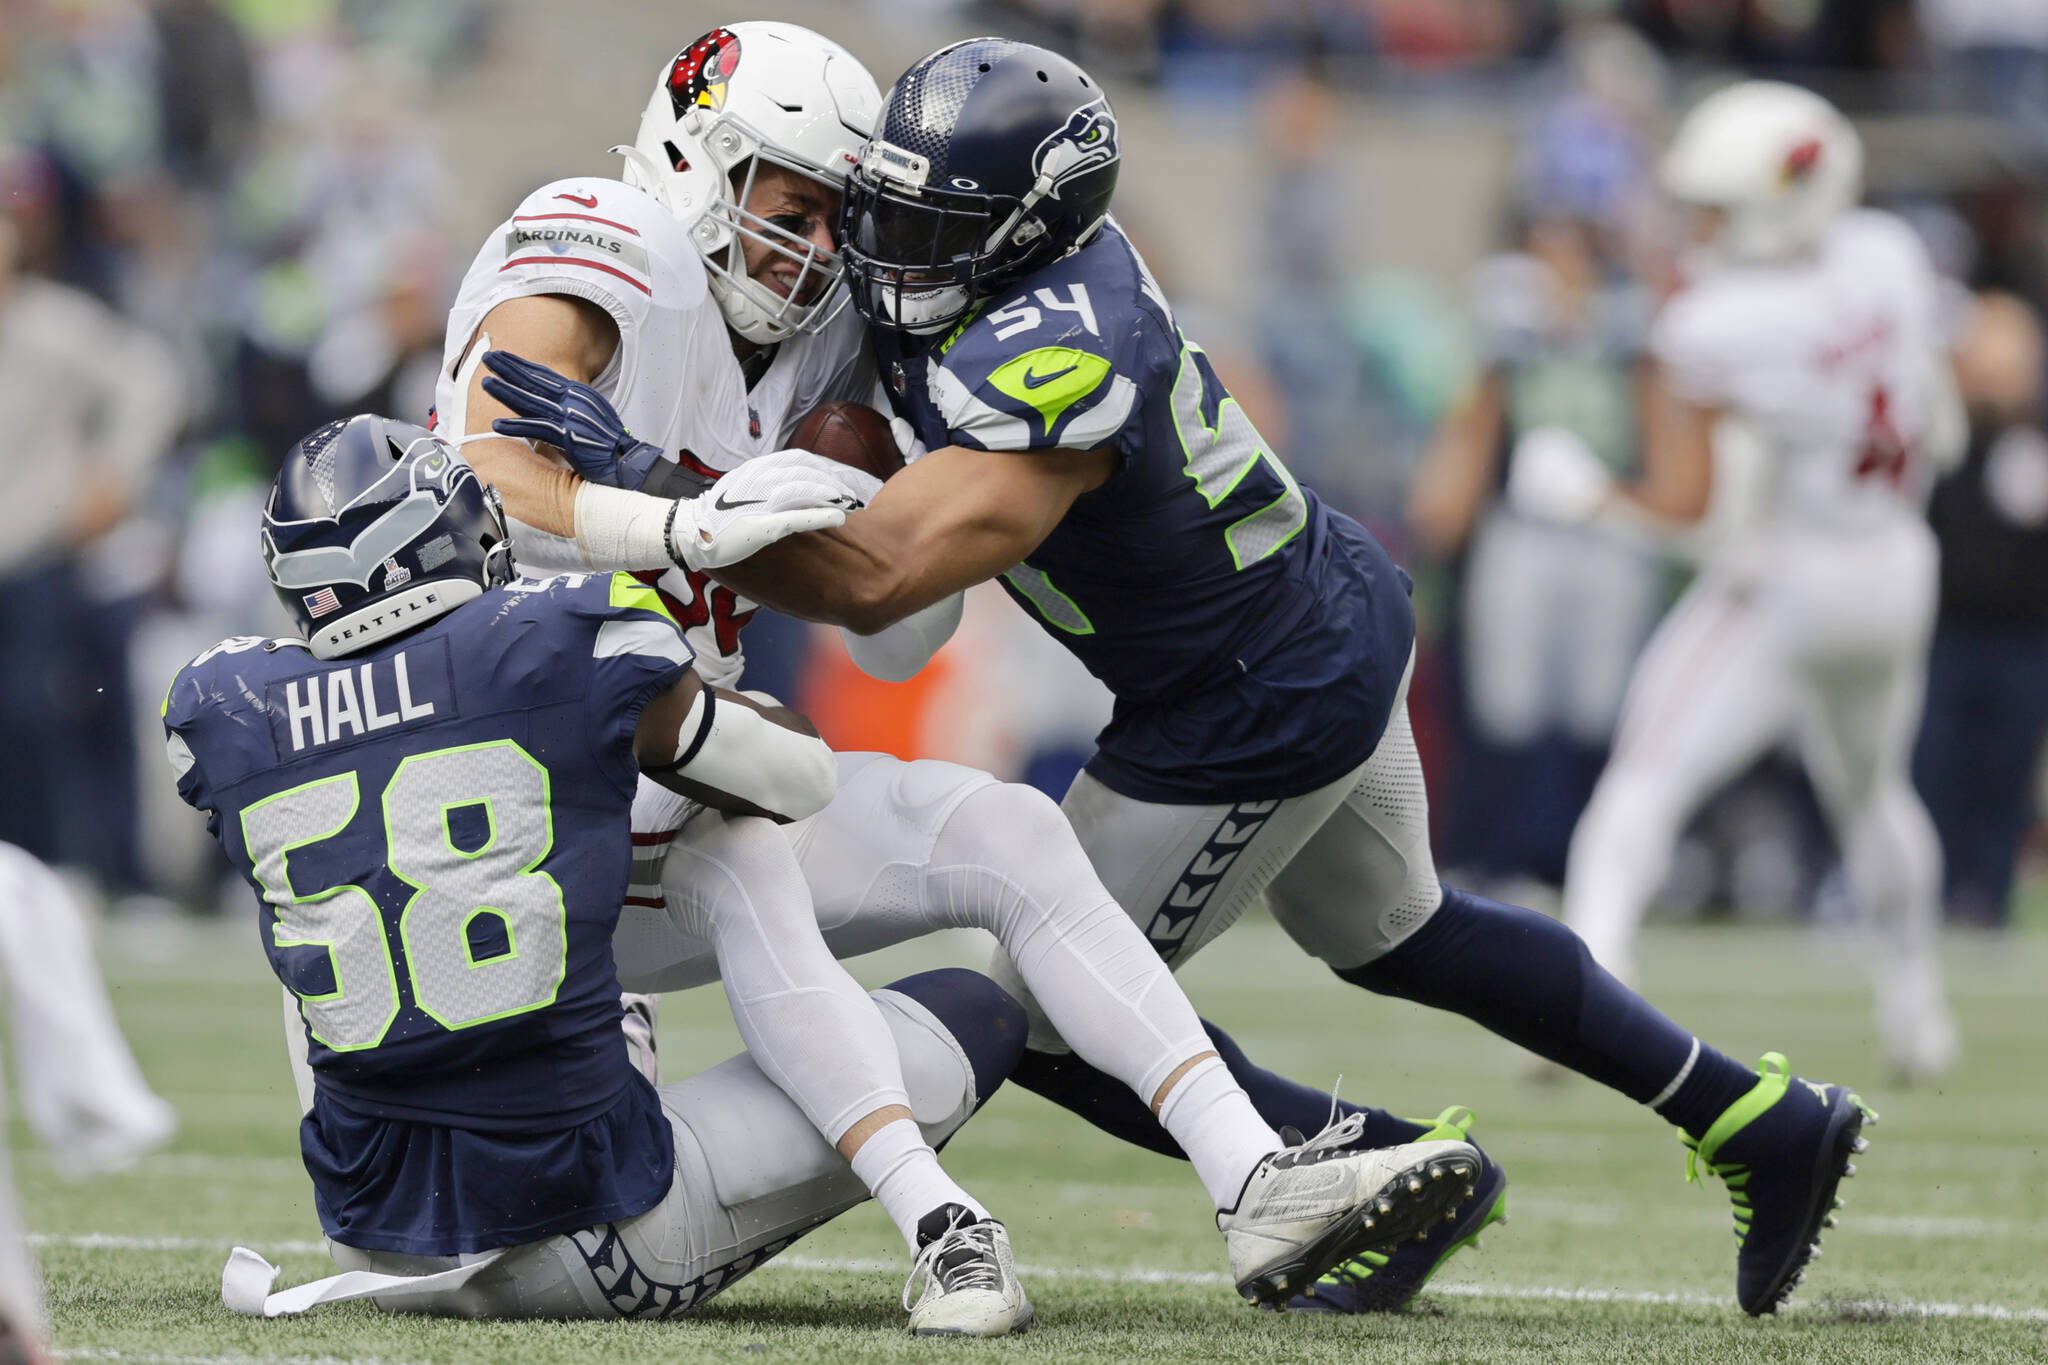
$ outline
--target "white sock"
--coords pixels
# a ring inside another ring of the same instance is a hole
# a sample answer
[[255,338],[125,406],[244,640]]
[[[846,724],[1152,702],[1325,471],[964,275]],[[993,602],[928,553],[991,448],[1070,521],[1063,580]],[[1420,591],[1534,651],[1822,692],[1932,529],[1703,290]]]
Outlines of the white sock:
[[918,1249],[918,1223],[925,1215],[948,1203],[961,1204],[979,1218],[987,1218],[987,1210],[948,1176],[914,1121],[902,1118],[884,1126],[871,1135],[852,1158],[852,1168],[894,1222],[913,1255]]
[[1233,1208],[1249,1176],[1261,1159],[1284,1146],[1276,1132],[1261,1119],[1248,1097],[1220,1058],[1212,1056],[1194,1065],[1169,1091],[1158,1114],[1161,1124],[1187,1154],[1217,1209]]

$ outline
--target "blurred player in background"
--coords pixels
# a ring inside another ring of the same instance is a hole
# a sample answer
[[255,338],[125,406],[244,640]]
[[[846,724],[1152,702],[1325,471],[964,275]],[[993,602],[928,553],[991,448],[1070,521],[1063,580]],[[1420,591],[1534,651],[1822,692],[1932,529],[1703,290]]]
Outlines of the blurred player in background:
[[1520,515],[1504,497],[1510,452],[1528,434],[1563,425],[1618,474],[1635,468],[1649,293],[1627,273],[1614,230],[1574,200],[1531,194],[1518,248],[1490,259],[1476,273],[1471,291],[1485,367],[1444,420],[1416,470],[1406,518],[1424,551],[1456,573],[1457,611],[1445,628],[1459,702],[1454,784],[1442,828],[1465,875],[1498,888],[1561,883],[1570,835],[1600,772],[1632,664],[1663,603],[1663,565],[1647,538],[1624,531],[1567,526]]
[[[1679,1126],[1699,1163],[1728,1179],[1741,1235],[1737,1298],[1749,1313],[1772,1312],[1804,1273],[1866,1113],[1845,1088],[1794,1081],[1782,1056],[1769,1053],[1762,1078],[1671,1023],[1595,963],[1578,937],[1548,917],[1439,884],[1428,844],[1424,785],[1405,709],[1414,631],[1405,578],[1367,532],[1298,485],[1231,398],[1108,212],[1121,154],[1117,118],[1093,78],[1057,53],[1001,39],[973,39],[915,63],[894,85],[847,190],[840,247],[893,404],[928,450],[832,532],[798,535],[720,574],[768,605],[873,634],[978,581],[996,577],[1118,696],[1116,713],[1063,805],[1101,877],[1169,962],[1185,961],[1263,895],[1284,929],[1350,983],[1460,1012],[1548,1058],[1619,1089]],[[1068,1056],[1041,1012],[1020,1082],[1089,1114],[1100,1078]],[[1372,1300],[1380,1265],[1362,1258],[1297,1305]],[[1491,1170],[1453,1225],[1452,1246],[1476,1235],[1501,1209]],[[794,451],[749,464],[780,466],[794,486],[820,478],[817,458]],[[1375,1115],[1381,1140],[1411,1140],[1421,1131]]]
[[1848,121],[1815,94],[1783,83],[1744,82],[1710,96],[1687,116],[1663,164],[1667,190],[1695,215],[1693,278],[1656,319],[1644,479],[1619,487],[1583,444],[1555,427],[1521,453],[1511,474],[1511,496],[1524,511],[1562,521],[1694,523],[1708,513],[1717,443],[1746,443],[1760,464],[1752,503],[1733,510],[1696,581],[1653,636],[1633,678],[1611,760],[1571,844],[1565,916],[1608,969],[1630,976],[1634,935],[1687,819],[1709,795],[1784,738],[1795,737],[1843,853],[1854,892],[1883,932],[1876,969],[1878,1034],[1886,1060],[1902,1079],[1939,1077],[1953,1065],[1958,1045],[1937,958],[1941,850],[1909,775],[1937,590],[1937,547],[1921,513],[1933,470],[1960,456],[1965,429],[1938,329],[1936,275],[1918,239],[1901,219],[1858,208],[1862,147]]
[[[149,1089],[114,1023],[115,1015],[94,963],[86,923],[74,897],[52,870],[22,850],[0,842],[0,980],[4,980],[17,1083],[27,1121],[61,1173],[74,1177],[121,1169],[168,1141],[177,1125],[172,1109]],[[8,1168],[0,1161],[0,1365],[27,1365],[48,1359],[42,1286],[25,1235]]]
[[[875,377],[860,318],[846,307],[832,237],[840,190],[880,99],[871,77],[838,45],[789,24],[745,23],[707,33],[665,66],[628,155],[625,182],[589,176],[555,182],[529,195],[474,260],[450,317],[438,416],[506,497],[527,563],[651,571],[719,683],[738,679],[747,603],[714,582],[690,531],[835,491],[831,474],[792,490],[771,465],[763,492],[749,491],[757,456],[775,451],[810,410],[830,398],[873,398]],[[1330,1118],[1326,1100],[1308,1091],[1283,1120],[1261,1116],[1165,968],[1097,878],[1057,808],[1039,792],[956,764],[842,754],[839,793],[821,814],[788,827],[786,843],[714,855],[739,881],[810,896],[832,951],[849,956],[950,926],[995,933],[1073,1046],[1116,1078],[1116,1096],[1158,1141],[1179,1143],[1219,1212],[1235,1280],[1247,1295],[1283,1298],[1355,1251],[1392,1246],[1439,1216],[1454,1181],[1415,1183],[1417,1168],[1476,1171],[1477,1155],[1449,1130],[1383,1151],[1343,1152],[1356,1121],[1297,1148],[1274,1131],[1282,1121],[1314,1133]],[[635,990],[674,990],[722,977],[735,1002],[788,997],[798,965],[822,976],[841,968],[775,961],[787,948],[700,895],[703,825],[673,793],[643,787],[633,821],[642,857],[616,944],[623,980]],[[859,643],[869,661],[906,649],[921,661],[960,617],[957,597],[887,639]],[[930,1251],[935,1234],[912,1208],[893,1210],[907,1243]],[[834,1066],[825,1050],[775,1054],[785,1073]],[[513,437],[541,440],[573,461],[564,467]],[[886,1186],[892,1168],[861,1156],[855,1166]],[[998,1225],[967,1224],[962,1237],[1000,1236]]]
[[[271,968],[301,1002],[316,1090],[300,1139],[323,1229],[346,1275],[270,1296],[275,1269],[239,1248],[222,1279],[228,1306],[262,1316],[373,1294],[385,1308],[472,1316],[669,1317],[686,1311],[864,1195],[858,1179],[805,1115],[749,1053],[657,1093],[623,1046],[611,941],[632,859],[628,819],[635,774],[646,773],[720,809],[794,819],[819,808],[833,791],[831,754],[798,717],[702,685],[680,627],[654,592],[623,574],[517,579],[497,503],[445,441],[408,424],[362,415],[315,430],[288,453],[263,519],[266,568],[304,639],[228,638],[181,669],[165,700],[168,752],[180,789],[257,894]],[[852,1031],[838,1046],[883,1046],[900,1075],[894,1108],[942,1141],[998,1086],[1017,1056],[1016,1005],[981,977],[950,970],[903,981],[870,997],[881,1039]],[[993,1274],[936,1283],[919,1322],[942,1325],[1002,1291]]]

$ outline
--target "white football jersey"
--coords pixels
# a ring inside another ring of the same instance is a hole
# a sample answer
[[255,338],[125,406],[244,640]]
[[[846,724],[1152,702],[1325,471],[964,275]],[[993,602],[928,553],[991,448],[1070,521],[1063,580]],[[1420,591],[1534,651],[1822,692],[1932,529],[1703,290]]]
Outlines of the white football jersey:
[[[491,309],[511,298],[543,294],[579,297],[607,310],[618,326],[621,344],[596,383],[636,437],[659,446],[673,459],[716,476],[751,457],[783,448],[795,423],[819,404],[839,398],[873,402],[876,386],[874,365],[859,316],[848,306],[822,331],[783,342],[751,392],[708,284],[707,271],[682,222],[644,191],[610,178],[571,178],[545,185],[528,196],[488,238],[467,271],[449,319],[435,402],[439,428],[453,439],[467,431],[465,351]],[[657,583],[686,627],[705,680],[729,687],[741,671],[739,632],[755,605],[699,574],[671,568]],[[549,572],[589,568],[571,542],[524,529],[514,544],[523,569]]]
[[1770,267],[1723,267],[1673,297],[1655,322],[1650,346],[1678,397],[1724,410],[1762,450],[1745,524],[1728,527],[1734,540],[1807,528],[1834,533],[1893,526],[1902,517],[1918,518],[1932,475],[1927,449],[1942,388],[1937,276],[1919,240],[1901,219],[1878,210],[1857,210],[1836,221],[1813,259]]

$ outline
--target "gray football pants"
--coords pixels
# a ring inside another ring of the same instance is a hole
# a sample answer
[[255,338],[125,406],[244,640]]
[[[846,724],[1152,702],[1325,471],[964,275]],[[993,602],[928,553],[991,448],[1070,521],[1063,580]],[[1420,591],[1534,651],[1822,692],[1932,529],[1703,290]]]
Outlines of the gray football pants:
[[[1176,969],[1228,928],[1263,895],[1280,926],[1307,952],[1339,971],[1375,960],[1415,933],[1437,909],[1443,897],[1429,844],[1426,789],[1405,703],[1414,664],[1412,654],[1385,731],[1372,755],[1347,775],[1305,795],[1282,799],[1188,806],[1146,802],[1116,793],[1085,772],[1077,777],[1061,804],[1099,876],[1167,963]],[[989,973],[1031,1013],[1031,1047],[1041,1050],[1066,1050],[1005,955],[998,951]]]

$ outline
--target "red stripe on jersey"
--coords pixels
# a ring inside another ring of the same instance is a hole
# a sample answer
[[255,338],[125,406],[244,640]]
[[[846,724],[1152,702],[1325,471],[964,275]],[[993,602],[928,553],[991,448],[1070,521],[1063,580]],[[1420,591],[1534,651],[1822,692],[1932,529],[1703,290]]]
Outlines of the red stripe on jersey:
[[725,471],[720,470],[710,465],[685,448],[677,451],[677,463],[688,471],[713,480],[719,479]]
[[616,221],[592,215],[565,212],[536,215],[515,215],[511,221],[518,222],[568,220],[588,221],[614,228],[634,236],[640,235],[636,229]]
[[652,908],[665,908],[665,898],[637,897],[629,896],[624,898],[623,903],[629,906]]
[[508,260],[500,269],[500,274],[516,266],[528,264],[545,265],[551,264],[579,266],[601,271],[615,276],[651,297],[652,291],[650,287],[638,279],[608,264],[568,256],[521,257]]
[[664,844],[671,842],[675,837],[675,830],[665,832],[634,832],[631,836],[632,843],[635,847]]

